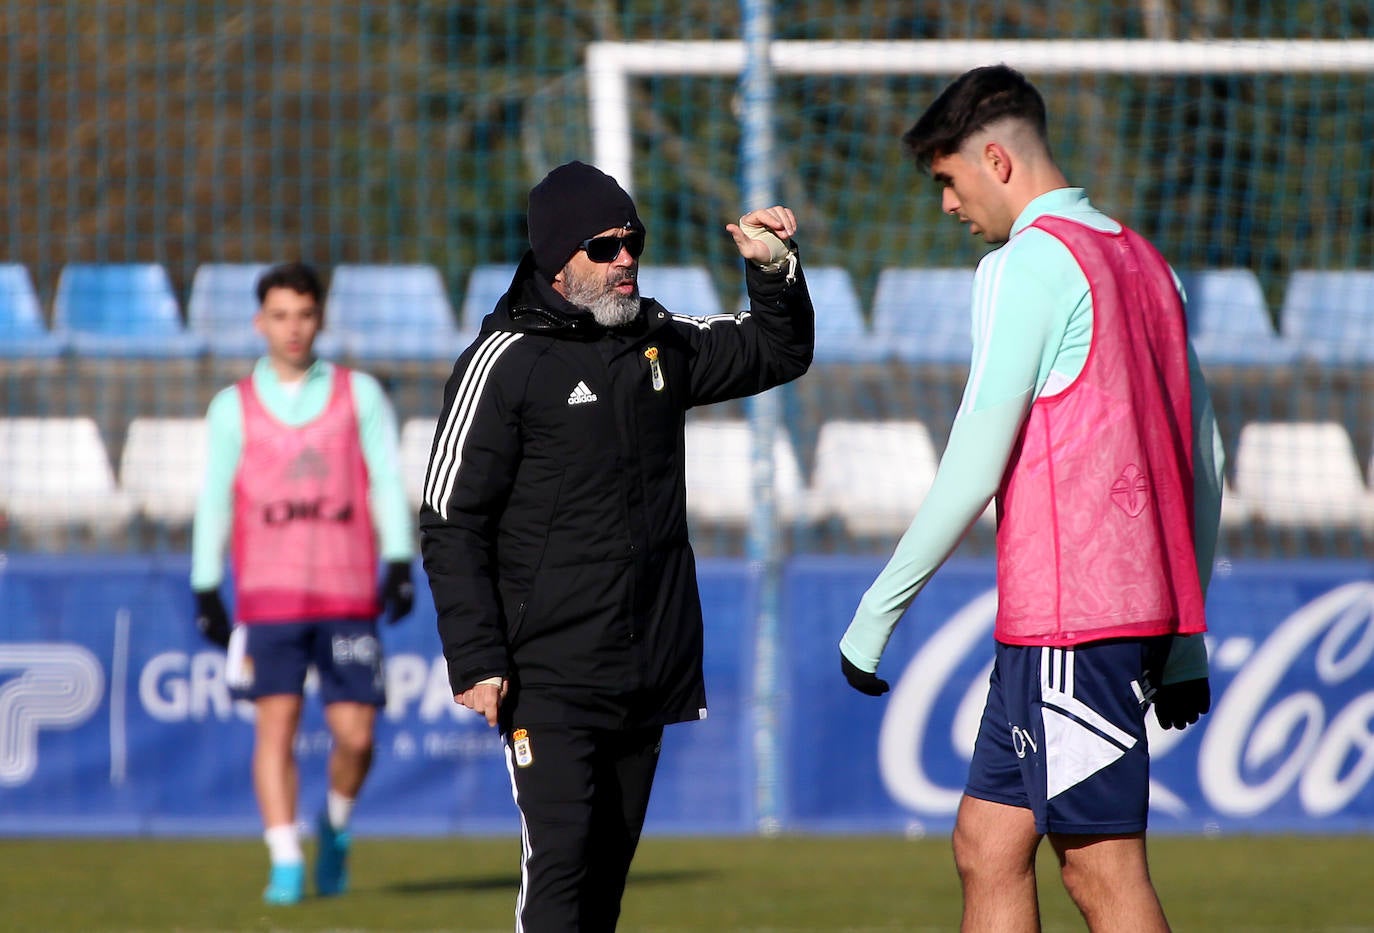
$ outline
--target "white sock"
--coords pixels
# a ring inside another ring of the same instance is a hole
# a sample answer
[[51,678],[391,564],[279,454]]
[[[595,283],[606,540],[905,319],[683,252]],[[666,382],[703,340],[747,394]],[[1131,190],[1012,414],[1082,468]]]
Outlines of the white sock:
[[303,855],[296,828],[292,823],[268,827],[264,833],[264,839],[269,849],[270,859],[273,865],[299,863],[303,861]]
[[341,831],[347,828],[355,802],[354,798],[346,797],[331,789],[327,792],[326,807],[328,821],[333,829]]

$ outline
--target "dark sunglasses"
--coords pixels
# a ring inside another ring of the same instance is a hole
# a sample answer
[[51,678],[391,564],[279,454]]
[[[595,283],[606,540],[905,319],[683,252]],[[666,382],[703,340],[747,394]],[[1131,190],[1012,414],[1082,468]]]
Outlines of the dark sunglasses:
[[645,231],[633,231],[626,236],[603,236],[591,238],[583,241],[578,245],[578,249],[586,252],[588,259],[597,263],[609,263],[616,259],[623,247],[636,260],[642,253],[645,245]]

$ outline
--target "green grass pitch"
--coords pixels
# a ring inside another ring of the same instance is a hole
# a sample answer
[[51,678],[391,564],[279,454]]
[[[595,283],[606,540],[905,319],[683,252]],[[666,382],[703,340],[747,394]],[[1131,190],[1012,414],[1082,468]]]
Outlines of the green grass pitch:
[[[360,838],[355,841],[353,892],[330,901],[311,898],[292,908],[266,908],[258,898],[266,873],[264,848],[257,840],[0,839],[0,927],[7,931],[396,931],[507,931],[513,928],[513,904],[518,881],[518,842],[513,838]],[[620,930],[652,933],[743,931],[770,933],[955,930],[959,919],[959,891],[945,838],[805,836],[718,838],[649,836],[642,843],[628,885]],[[1374,838],[1355,836],[1158,837],[1150,841],[1153,874],[1175,931],[1374,931]],[[1041,900],[1045,931],[1083,930],[1083,924],[1059,884],[1047,845],[1040,859]]]

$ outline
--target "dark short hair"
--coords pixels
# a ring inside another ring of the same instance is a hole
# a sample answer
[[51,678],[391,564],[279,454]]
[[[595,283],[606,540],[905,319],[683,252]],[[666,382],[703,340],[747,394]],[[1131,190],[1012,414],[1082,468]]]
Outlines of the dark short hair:
[[260,305],[265,301],[268,291],[275,288],[286,288],[297,293],[310,296],[318,304],[322,303],[324,293],[318,274],[311,265],[299,261],[293,261],[274,266],[265,271],[259,278],[256,285],[256,295]]
[[1010,118],[1022,120],[1032,125],[1042,141],[1047,142],[1047,117],[1043,99],[1035,87],[1018,71],[1003,64],[976,68],[964,73],[946,88],[902,137],[902,143],[922,171],[927,171],[935,158],[957,152],[969,137],[999,120]]

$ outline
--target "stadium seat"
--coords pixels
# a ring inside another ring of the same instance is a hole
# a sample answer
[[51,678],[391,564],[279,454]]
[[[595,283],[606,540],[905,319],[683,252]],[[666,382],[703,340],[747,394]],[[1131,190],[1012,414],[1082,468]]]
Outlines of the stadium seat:
[[193,518],[206,466],[207,438],[205,418],[174,418],[136,417],[129,424],[120,460],[119,473],[120,484],[141,514],[152,521],[174,524],[189,523]]
[[[640,266],[638,279],[641,294],[656,299],[672,313],[704,316],[723,313],[723,309],[707,269],[699,266]],[[469,274],[461,313],[464,329],[474,333],[479,329],[482,318],[493,310],[500,298],[507,292],[517,266],[504,264],[486,264],[475,267]]]
[[107,536],[124,530],[134,510],[131,499],[116,485],[114,470],[95,421],[88,417],[0,418],[0,509],[13,524],[41,533],[56,527],[83,526]]
[[473,334],[479,332],[482,319],[495,308],[498,301],[505,295],[517,268],[516,264],[483,264],[477,266],[469,273],[461,313],[462,329]]
[[187,305],[189,329],[205,338],[211,355],[229,357],[240,356],[251,357],[262,353],[262,339],[252,325],[258,306],[255,291],[257,280],[269,266],[264,263],[207,263],[199,266],[194,274]]
[[438,418],[418,416],[407,419],[401,427],[399,449],[400,466],[405,484],[410,505],[418,510],[423,497],[423,486]]
[[838,518],[851,535],[895,535],[906,530],[934,480],[938,465],[937,451],[926,425],[915,420],[859,421],[839,419],[823,422],[818,431],[811,490],[823,515]]
[[200,335],[188,332],[181,321],[179,306],[164,267],[155,263],[120,263],[112,264],[68,264],[59,275],[53,308],[54,331],[69,334],[72,347],[77,356],[180,358],[195,357],[205,352],[206,344]]
[[1281,365],[1295,362],[1299,357],[1298,346],[1279,337],[1273,327],[1259,281],[1254,272],[1246,268],[1194,269],[1178,273],[1187,299],[1189,335],[1202,364],[1249,366]]
[[904,362],[969,364],[972,352],[971,331],[971,300],[974,272],[973,268],[886,268],[880,271],[875,287],[872,316],[874,339],[884,346],[888,356]]
[[1366,487],[1350,435],[1344,426],[1337,422],[1251,422],[1242,427],[1236,447],[1235,492],[1255,519],[1280,527],[1327,526],[1359,527],[1374,531],[1374,494]]
[[361,359],[417,359],[434,360],[455,359],[470,341],[459,332],[443,279],[435,267],[423,264],[397,265],[344,265],[335,268],[327,296],[326,321],[330,331],[342,338],[349,355]]
[[[742,527],[748,524],[756,500],[752,484],[753,466],[753,438],[751,426],[746,419],[722,419],[718,420],[688,420],[685,431],[687,510],[689,518],[726,526]],[[798,458],[785,429],[780,427],[774,438],[774,488],[777,513],[781,522],[807,521],[813,516],[809,497],[803,486]]]
[[1281,309],[1280,328],[1285,338],[1299,345],[1302,356],[1311,361],[1323,364],[1366,364],[1374,360],[1374,270],[1318,271],[1320,270],[1295,270],[1289,277]]
[[[265,348],[263,339],[253,326],[258,307],[256,285],[261,275],[271,267],[265,263],[206,263],[199,266],[194,274],[187,305],[188,327],[204,339],[211,356],[226,358],[251,358],[261,355]],[[318,336],[315,346],[316,353],[325,358],[337,358],[343,351],[343,341],[330,331],[326,319],[326,329]]]
[[654,298],[671,313],[701,317],[722,314],[724,310],[707,269],[701,266],[657,266],[645,265],[640,267],[638,279],[641,296]]
[[42,309],[27,268],[21,263],[0,264],[0,357],[13,359],[26,358],[45,358],[58,356],[68,349],[68,340],[49,331],[45,324]]
[[816,334],[815,357],[816,362],[845,363],[873,362],[882,358],[883,349],[870,333],[864,318],[859,297],[848,270],[839,266],[820,266],[805,269],[804,274],[816,313]]

